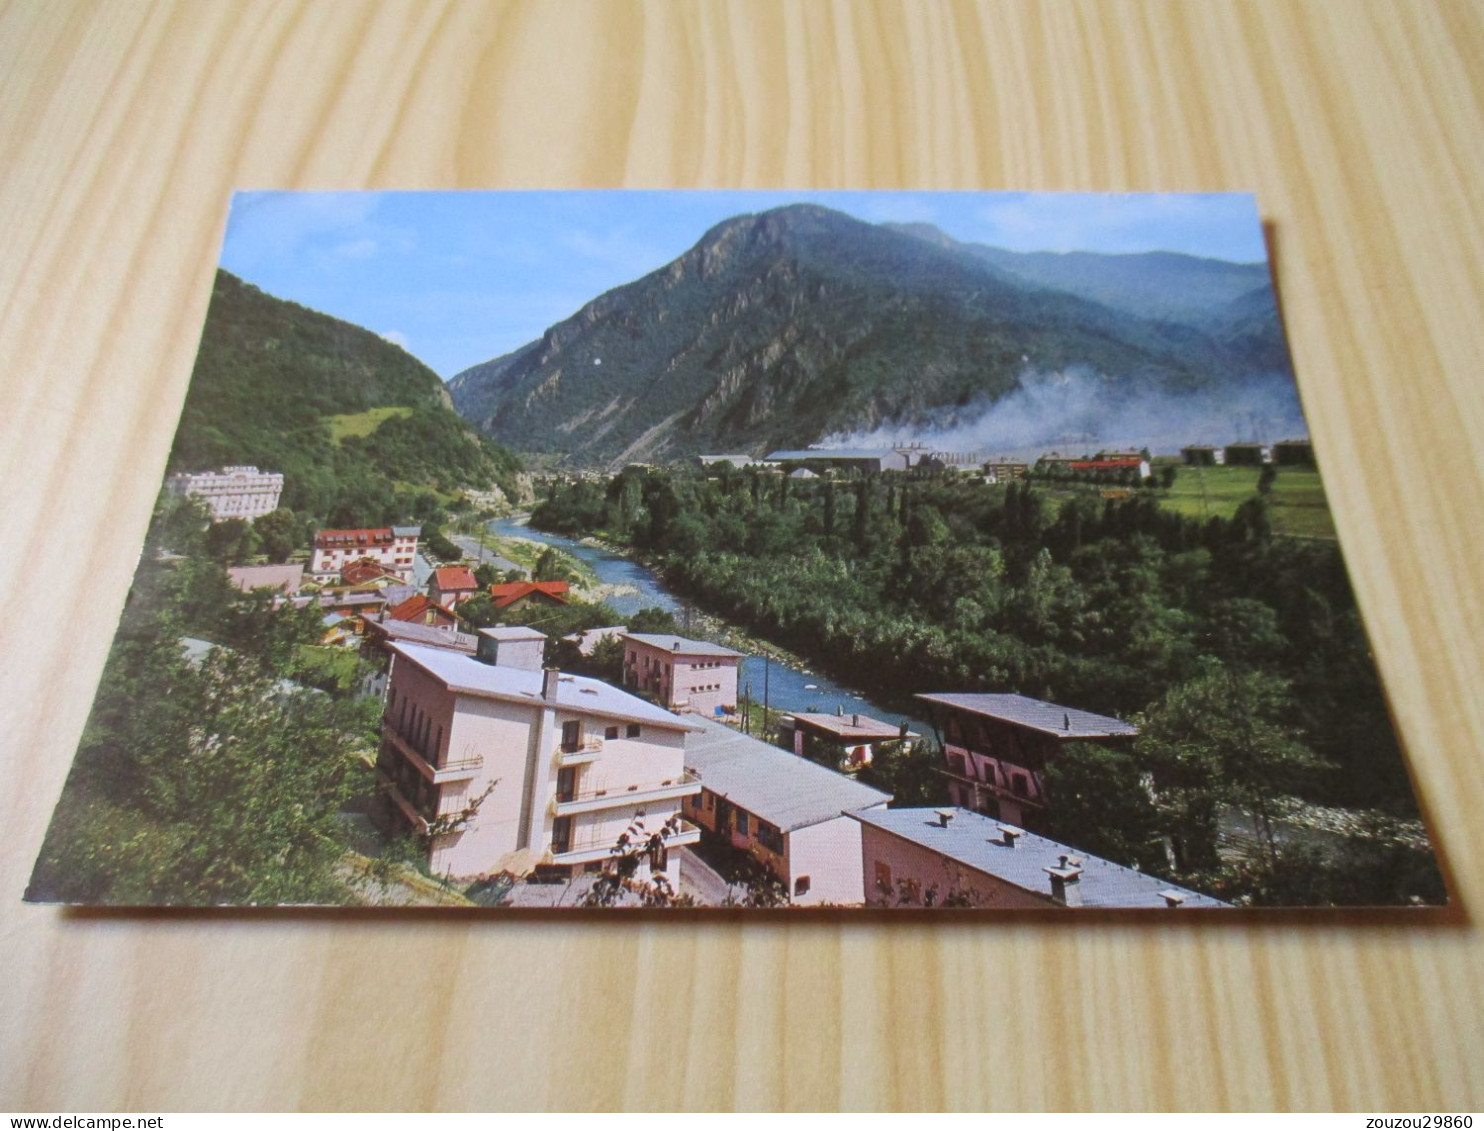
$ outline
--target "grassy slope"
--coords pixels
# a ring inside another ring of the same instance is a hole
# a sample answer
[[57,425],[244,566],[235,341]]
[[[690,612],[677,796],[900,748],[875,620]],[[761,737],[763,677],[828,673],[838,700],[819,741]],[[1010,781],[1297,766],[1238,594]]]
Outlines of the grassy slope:
[[365,437],[375,432],[389,419],[393,417],[404,418],[412,414],[413,410],[410,406],[391,405],[372,408],[360,413],[335,415],[328,417],[332,441],[338,445],[346,437]]

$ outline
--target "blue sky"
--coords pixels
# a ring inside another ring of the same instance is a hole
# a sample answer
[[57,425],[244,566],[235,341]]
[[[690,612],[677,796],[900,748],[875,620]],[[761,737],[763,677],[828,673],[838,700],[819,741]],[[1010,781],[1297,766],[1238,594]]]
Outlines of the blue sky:
[[401,345],[445,378],[522,345],[608,289],[636,279],[682,254],[709,228],[728,217],[802,201],[814,202],[872,221],[932,222],[954,238],[1017,250],[1128,252],[1167,250],[1250,263],[1266,256],[1254,198],[1245,194],[1110,194],[726,191],[612,191],[562,192],[243,192],[232,203],[221,259],[222,266],[269,292],[366,327]]

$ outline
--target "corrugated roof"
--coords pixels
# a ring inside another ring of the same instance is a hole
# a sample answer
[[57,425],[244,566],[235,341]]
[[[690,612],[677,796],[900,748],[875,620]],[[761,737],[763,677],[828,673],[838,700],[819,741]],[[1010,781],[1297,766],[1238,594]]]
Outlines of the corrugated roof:
[[[411,644],[391,644],[392,651],[414,663],[453,691],[511,701],[534,707],[546,702],[541,696],[544,672],[484,663],[454,651]],[[563,674],[558,681],[555,706],[580,713],[654,725],[673,730],[694,730],[695,724],[599,680]]]
[[958,693],[915,694],[918,700],[955,708],[974,714],[1011,723],[1064,739],[1134,736],[1139,733],[1136,727],[1118,719],[1075,708],[1063,706],[1015,694]]
[[708,642],[688,639],[673,635],[626,633],[625,638],[674,654],[683,655],[703,655],[721,657],[742,657],[743,653]]
[[1014,838],[1014,848],[1006,844],[1000,823],[970,810],[958,809],[944,828],[935,808],[875,810],[850,814],[857,820],[906,839],[975,870],[1051,900],[1050,877],[1045,869],[1060,867],[1063,855],[1081,859],[1078,886],[1083,907],[1120,908],[1168,908],[1168,902],[1161,893],[1168,891],[1182,897],[1181,908],[1229,906],[1219,900],[1029,832]]
[[787,832],[838,817],[843,812],[884,804],[892,796],[717,722],[700,718],[699,731],[686,737],[685,767],[700,777],[704,788]]

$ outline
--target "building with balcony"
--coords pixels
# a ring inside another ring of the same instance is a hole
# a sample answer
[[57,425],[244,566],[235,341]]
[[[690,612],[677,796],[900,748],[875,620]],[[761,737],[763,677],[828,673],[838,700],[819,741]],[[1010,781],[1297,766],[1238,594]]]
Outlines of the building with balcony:
[[793,905],[860,905],[865,899],[860,867],[860,825],[846,818],[846,812],[882,809],[892,796],[715,721],[699,718],[698,727],[685,741],[685,767],[699,779],[700,793],[686,799],[682,814],[723,844],[751,856],[781,881]]
[[1044,780],[1045,767],[1067,743],[1091,741],[1114,746],[1128,743],[1139,733],[1136,727],[1117,719],[1014,694],[940,693],[914,696],[926,705],[941,736],[952,803],[1015,825],[1038,824],[1049,803]]
[[669,635],[629,633],[623,636],[625,650],[623,671],[624,685],[652,697],[661,705],[672,710],[686,710],[709,716],[732,713],[736,709],[739,665],[744,654],[715,644]]
[[968,907],[1009,909],[1040,909],[1058,907],[1179,909],[1228,906],[1219,900],[961,808],[927,809],[856,810],[847,816],[861,827],[862,882],[869,905],[887,907]]
[[251,521],[277,509],[284,484],[283,473],[260,471],[256,466],[228,466],[218,470],[170,475],[166,487],[175,496],[200,499],[209,508],[213,523],[235,518]]
[[903,725],[897,726],[857,713],[847,714],[800,713],[783,717],[781,729],[796,755],[821,762],[818,752],[825,749],[841,772],[854,772],[872,763],[877,750],[886,743],[915,741],[921,737]]
[[685,737],[696,725],[602,682],[540,668],[542,634],[526,629],[489,629],[481,633],[478,659],[453,649],[387,642],[392,657],[377,772],[396,825],[426,837],[432,870],[461,879],[507,872],[525,876],[543,865],[546,875],[600,868],[637,818],[652,833],[676,819],[675,832],[640,871],[662,870],[678,890],[680,861],[669,849],[698,840],[699,829],[679,819],[682,800],[699,792],[700,785],[684,766]]
[[421,527],[402,527],[343,529],[321,529],[316,533],[310,567],[311,574],[322,583],[331,582],[338,578],[346,566],[369,559],[405,582],[413,581],[415,560]]

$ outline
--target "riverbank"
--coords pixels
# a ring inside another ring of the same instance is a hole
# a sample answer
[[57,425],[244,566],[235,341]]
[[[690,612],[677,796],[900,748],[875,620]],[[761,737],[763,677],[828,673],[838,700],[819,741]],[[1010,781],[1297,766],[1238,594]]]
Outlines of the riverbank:
[[601,581],[623,595],[613,603],[619,623],[642,607],[657,607],[673,615],[682,634],[703,638],[746,654],[739,677],[738,697],[749,696],[760,704],[766,696],[772,708],[786,712],[865,713],[896,726],[904,722],[912,729],[926,734],[923,720],[869,700],[862,692],[831,680],[813,660],[756,635],[741,626],[697,606],[693,599],[672,593],[664,584],[659,563],[597,534],[578,538],[542,531],[511,518],[495,522],[493,533],[497,538],[525,540],[553,546],[583,560]]

